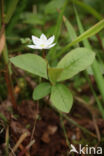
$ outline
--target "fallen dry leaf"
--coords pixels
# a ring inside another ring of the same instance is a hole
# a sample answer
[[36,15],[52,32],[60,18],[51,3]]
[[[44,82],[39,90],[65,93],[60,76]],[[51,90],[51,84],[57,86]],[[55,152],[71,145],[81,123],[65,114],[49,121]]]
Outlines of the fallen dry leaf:
[[53,135],[54,135],[55,131],[56,132],[58,128],[57,126],[49,125],[48,128],[48,134]]
[[47,128],[47,129],[43,135],[42,136],[41,140],[46,143],[49,143],[50,141],[50,135],[54,135],[56,132],[58,128],[57,126],[49,125]]
[[48,133],[44,133],[41,138],[41,140],[45,143],[49,143],[50,142],[50,138]]

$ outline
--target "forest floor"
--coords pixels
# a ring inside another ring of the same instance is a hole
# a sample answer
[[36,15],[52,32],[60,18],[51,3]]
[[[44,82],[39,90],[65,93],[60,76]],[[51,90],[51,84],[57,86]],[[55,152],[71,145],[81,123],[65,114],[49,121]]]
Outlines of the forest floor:
[[[80,103],[78,98],[76,98],[75,102],[70,114],[67,114],[68,119],[67,119],[63,116],[62,120],[60,120],[60,117],[58,113],[48,105],[45,105],[45,101],[41,101],[39,105],[33,101],[31,100],[22,100],[22,102],[18,105],[17,110],[16,112],[13,112],[11,108],[12,106],[10,101],[8,100],[4,101],[0,106],[0,112],[5,115],[9,122],[9,126],[5,126],[4,122],[0,119],[0,125],[1,129],[0,134],[0,156],[4,156],[6,135],[8,135],[9,139],[9,144],[8,148],[10,152],[15,151],[16,155],[19,156],[25,155],[28,156],[68,156],[70,151],[65,135],[67,135],[67,139],[78,148],[77,144],[87,145],[86,144],[94,145],[96,148],[99,144],[99,146],[103,146],[103,140],[101,136],[104,136],[104,120],[100,117],[99,112],[96,108],[92,107],[94,102],[94,100],[92,96],[90,107],[86,107],[86,105]],[[19,147],[14,150],[15,145],[18,144],[18,139],[19,141],[21,137],[23,142],[19,143]],[[88,129],[89,133],[85,130]],[[24,138],[24,134],[28,134],[25,136]],[[79,125],[82,126],[80,129]],[[27,147],[29,147],[28,150],[27,149],[26,151]],[[87,129],[83,129],[83,127],[85,128]],[[75,121],[76,123],[73,122]],[[9,128],[9,133],[8,131]],[[66,129],[66,134],[65,132]]]

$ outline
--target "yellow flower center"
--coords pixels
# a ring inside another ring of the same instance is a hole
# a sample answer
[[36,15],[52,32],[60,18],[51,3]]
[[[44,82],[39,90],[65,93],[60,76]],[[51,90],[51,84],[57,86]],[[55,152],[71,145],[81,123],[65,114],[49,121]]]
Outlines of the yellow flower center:
[[43,44],[39,45],[43,48],[45,45]]

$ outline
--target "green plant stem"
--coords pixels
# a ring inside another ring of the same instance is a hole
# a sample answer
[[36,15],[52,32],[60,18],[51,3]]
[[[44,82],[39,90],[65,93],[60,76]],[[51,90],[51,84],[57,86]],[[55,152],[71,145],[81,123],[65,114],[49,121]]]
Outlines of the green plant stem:
[[76,122],[72,119],[70,118],[65,114],[61,113],[62,116],[70,123],[78,127],[84,132],[96,138],[96,135],[95,135],[87,129],[83,127]]
[[69,150],[70,148],[70,144],[67,134],[64,124],[62,114],[60,112],[60,120],[61,124],[64,134],[66,141],[67,146],[68,144]]
[[[62,114],[60,112],[60,118],[61,126],[63,130],[66,141],[66,143],[69,148],[69,151],[71,149],[70,142],[68,138],[68,136],[64,125],[63,118]],[[72,153],[72,156],[74,156],[74,153]]]
[[[87,129],[80,125],[75,121],[72,119],[68,117],[69,116],[61,112],[51,105],[51,106],[60,116],[60,113],[63,118],[64,118],[70,123],[78,127],[84,132],[86,133],[84,134],[89,134],[89,135],[94,137],[97,138],[96,135],[91,132]],[[50,104],[49,100],[48,102],[47,100],[48,104]]]
[[30,142],[33,140],[36,127],[36,124],[39,117],[39,101],[37,101],[36,106],[36,112],[34,124],[32,131],[31,138],[30,137]]
[[89,134],[89,135],[94,137],[97,138],[97,136],[93,133],[91,132],[87,129],[80,125],[75,121],[72,119],[68,117],[69,116],[61,112],[51,105],[50,104],[51,103],[47,100],[44,101],[47,103],[52,107],[50,108],[54,109],[60,116],[60,113],[62,117],[66,119],[69,123],[74,125],[74,126],[78,127],[84,132],[86,133],[84,134]]

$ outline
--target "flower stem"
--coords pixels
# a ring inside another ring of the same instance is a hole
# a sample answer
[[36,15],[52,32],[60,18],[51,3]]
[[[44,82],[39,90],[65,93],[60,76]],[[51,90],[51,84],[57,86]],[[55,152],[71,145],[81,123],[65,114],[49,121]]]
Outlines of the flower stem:
[[42,56],[45,60],[46,56],[46,53],[44,49],[43,48],[42,54]]

